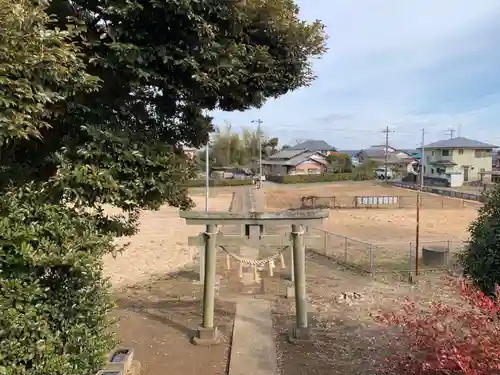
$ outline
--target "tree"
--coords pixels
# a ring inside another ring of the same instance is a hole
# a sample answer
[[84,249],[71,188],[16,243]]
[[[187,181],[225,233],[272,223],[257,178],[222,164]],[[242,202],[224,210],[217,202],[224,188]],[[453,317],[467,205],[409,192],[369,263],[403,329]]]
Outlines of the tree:
[[[46,155],[41,149],[48,140],[42,137],[52,131],[51,122],[60,120],[64,115],[65,100],[69,100],[77,93],[84,95],[98,88],[98,79],[86,73],[79,47],[73,41],[82,30],[73,23],[64,30],[52,29],[51,19],[42,6],[37,6],[30,0],[0,0],[0,266],[0,373],[34,375],[95,373],[100,366],[103,358],[114,342],[109,330],[110,323],[107,314],[112,305],[107,283],[102,274],[100,261],[103,254],[115,250],[111,236],[104,234],[106,224],[113,226],[113,219],[105,217],[100,209],[90,215],[58,200],[49,180],[37,183],[29,182],[35,172],[34,166]],[[31,147],[32,151],[23,156],[23,151]]]
[[278,142],[278,138],[272,138],[268,139],[262,130],[256,130],[243,128],[241,133],[234,132],[231,125],[227,124],[225,127],[217,128],[212,144],[211,157],[214,165],[224,167],[234,165],[247,166],[256,163],[259,158],[259,141],[261,155],[264,159],[275,152]]
[[334,171],[342,173],[348,172],[352,172],[352,162],[351,157],[347,154],[335,152],[331,152],[326,158],[326,159],[329,164],[329,168]]
[[464,250],[460,255],[459,260],[464,270],[464,274],[468,276],[487,294],[491,294],[494,289],[496,284],[500,284],[500,244],[498,240],[500,237],[500,185],[496,183],[491,190],[484,193],[485,201],[484,205],[479,209],[477,219],[471,223],[469,229],[470,239]]
[[[112,244],[113,237],[134,234],[141,209],[155,209],[166,203],[186,209],[192,206],[184,182],[194,175],[193,164],[182,154],[182,145],[197,146],[205,144],[213,127],[208,112],[216,109],[228,111],[244,110],[261,106],[268,98],[275,98],[312,83],[311,59],[320,56],[325,49],[323,27],[319,22],[310,23],[299,20],[297,7],[292,0],[249,0],[240,2],[179,0],[163,1],[134,0],[124,1],[52,0],[48,9],[27,0],[0,0],[0,109],[0,262],[0,304],[13,307],[0,311],[0,372],[34,374],[79,374],[96,372],[112,342],[106,333],[109,292],[101,274],[101,255],[118,249]],[[108,216],[103,208],[104,203],[124,210],[124,215]]]

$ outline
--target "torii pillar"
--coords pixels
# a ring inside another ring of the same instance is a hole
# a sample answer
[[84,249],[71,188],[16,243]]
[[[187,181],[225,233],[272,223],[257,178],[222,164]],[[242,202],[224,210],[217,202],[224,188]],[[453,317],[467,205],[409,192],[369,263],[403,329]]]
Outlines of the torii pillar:
[[262,227],[268,225],[290,225],[293,252],[295,281],[294,280],[296,311],[296,323],[290,333],[290,341],[296,341],[307,340],[310,336],[310,328],[308,324],[307,310],[304,233],[304,227],[320,225],[329,215],[328,210],[315,209],[311,210],[268,212],[249,212],[245,213],[223,212],[208,212],[184,211],[180,213],[181,218],[185,218],[187,225],[206,225],[206,230],[204,234],[205,256],[204,290],[203,299],[203,321],[196,335],[193,339],[193,343],[200,345],[210,345],[218,343],[218,332],[214,322],[215,291],[216,256],[217,240],[227,243],[229,239],[240,242],[245,240],[245,236],[225,236],[216,230],[218,226],[229,225],[245,225]]

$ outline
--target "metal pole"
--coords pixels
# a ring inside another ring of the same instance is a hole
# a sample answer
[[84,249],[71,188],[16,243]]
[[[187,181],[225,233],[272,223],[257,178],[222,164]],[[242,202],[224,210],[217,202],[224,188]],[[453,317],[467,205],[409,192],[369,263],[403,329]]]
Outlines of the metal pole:
[[258,125],[257,132],[258,136],[258,140],[259,168],[259,184],[258,188],[261,188],[262,182],[262,152],[261,137],[262,139],[261,130],[261,126],[263,122],[261,119],[256,119],[258,120],[253,120],[252,123],[257,123]]
[[373,259],[372,250],[372,246],[373,245],[369,244],[369,255],[370,269],[370,273],[373,277]]
[[203,306],[203,328],[214,328],[214,317],[215,295],[215,285],[216,263],[216,240],[217,226],[214,224],[210,224],[206,226],[205,251],[205,272]]
[[259,140],[258,144],[259,154],[259,188],[263,187],[262,186],[262,156],[261,131],[261,120],[259,120],[258,130]]
[[390,127],[386,126],[386,129],[381,132],[384,132],[386,134],[385,137],[385,161],[384,182],[387,182],[387,175],[388,161],[388,157],[389,151],[388,153],[389,141],[389,133],[392,132],[389,128]]
[[412,281],[412,249],[412,245],[410,241],[409,248],[409,274],[408,279],[411,284]]
[[384,178],[384,182],[387,182],[387,172],[388,162],[388,147],[389,133],[389,129],[387,125],[385,132],[386,133],[385,144],[385,159]]
[[294,224],[292,225],[293,245],[293,260],[295,279],[295,291],[296,313],[296,328],[308,328],[307,313],[306,279],[305,266],[305,250],[303,234],[303,229],[301,225]]
[[416,236],[415,257],[415,275],[418,276],[419,274],[419,245],[420,247],[419,240],[420,220],[420,191],[417,191],[417,200],[416,205],[417,203],[416,220]]
[[210,172],[209,163],[209,146],[210,142],[208,140],[205,150],[205,156],[206,162],[205,171],[206,175],[205,180],[205,211],[208,212],[209,202],[209,170]]
[[425,160],[425,152],[424,141],[425,131],[426,130],[422,129],[421,144],[421,159],[420,178],[420,189],[423,190],[424,184],[424,178]]
[[347,264],[348,252],[348,242],[347,238],[344,238],[344,260]]
[[421,192],[423,191],[424,183],[425,154],[424,141],[425,130],[422,128],[421,149],[421,160],[420,183],[420,188],[417,193],[416,212],[416,235],[415,258],[415,275],[418,276],[419,274],[419,251],[420,243],[419,239],[420,227],[420,204]]

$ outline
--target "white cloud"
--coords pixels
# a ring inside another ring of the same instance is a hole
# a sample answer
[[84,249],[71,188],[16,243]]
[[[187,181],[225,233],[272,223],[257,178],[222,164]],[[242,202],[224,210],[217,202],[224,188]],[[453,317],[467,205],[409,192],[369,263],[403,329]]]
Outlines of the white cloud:
[[397,131],[391,135],[398,147],[414,147],[418,141],[420,128],[425,127],[431,141],[444,137],[444,130],[461,123],[462,135],[500,143],[500,128],[495,126],[500,108],[496,99],[500,97],[500,74],[495,74],[500,62],[498,50],[500,25],[496,25],[500,15],[500,2],[496,0],[481,0],[480,5],[469,0],[328,0],[299,0],[304,19],[320,18],[327,26],[329,51],[314,67],[319,78],[309,87],[269,102],[260,110],[229,114],[217,114],[216,120],[228,120],[236,125],[248,125],[251,119],[262,118],[268,131],[286,141],[297,138],[322,138],[340,148],[357,148],[380,142],[384,135],[380,131],[387,123]]

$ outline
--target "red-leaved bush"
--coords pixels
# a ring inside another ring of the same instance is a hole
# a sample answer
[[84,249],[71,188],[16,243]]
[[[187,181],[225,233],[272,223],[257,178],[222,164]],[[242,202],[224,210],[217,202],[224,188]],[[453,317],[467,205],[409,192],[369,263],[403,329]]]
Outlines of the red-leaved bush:
[[[377,321],[392,327],[399,327],[401,332],[395,340],[393,353],[382,366],[381,372],[386,374],[419,375],[439,375],[443,374],[480,375],[500,374],[500,322],[497,317],[500,310],[500,302],[493,300],[477,289],[469,281],[459,281],[459,286],[463,304],[454,306],[439,302],[433,302],[429,308],[419,307],[415,303],[407,301],[403,304],[401,312],[381,315],[376,317]],[[497,287],[497,296],[499,291]]]

